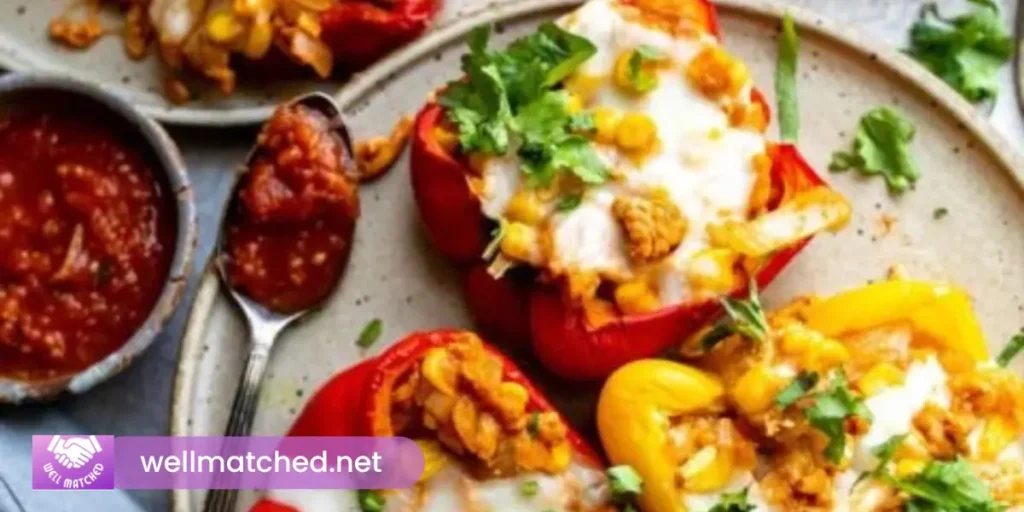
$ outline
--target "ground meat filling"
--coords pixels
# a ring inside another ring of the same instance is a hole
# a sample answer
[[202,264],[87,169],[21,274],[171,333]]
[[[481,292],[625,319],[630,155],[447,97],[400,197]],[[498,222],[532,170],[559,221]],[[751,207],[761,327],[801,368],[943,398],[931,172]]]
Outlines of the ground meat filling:
[[308,308],[318,303],[331,291],[344,268],[359,207],[356,184],[350,175],[350,156],[340,138],[332,130],[325,116],[304,106],[294,105],[279,108],[258,137],[258,150],[242,180],[228,220],[226,268],[229,278],[236,287],[265,306],[280,312],[292,312]]
[[531,410],[527,389],[515,382],[505,380],[502,360],[485,350],[476,335],[466,334],[457,342],[447,346],[431,348],[424,356],[422,362],[400,378],[392,392],[391,415],[392,428],[397,436],[436,438],[444,448],[464,461],[480,477],[506,476],[531,471],[542,471],[553,474],[564,472],[571,461],[572,449],[565,424],[557,413]]

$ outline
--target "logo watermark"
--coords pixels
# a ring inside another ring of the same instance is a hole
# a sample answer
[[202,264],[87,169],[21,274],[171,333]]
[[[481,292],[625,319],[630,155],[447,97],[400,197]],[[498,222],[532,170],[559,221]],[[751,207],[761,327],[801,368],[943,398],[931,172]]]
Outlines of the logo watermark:
[[351,489],[403,488],[414,485],[424,469],[424,457],[417,444],[406,438],[388,437],[133,437],[54,435],[50,436],[33,436],[33,489],[45,490],[66,489]]
[[85,490],[115,489],[114,461],[115,457],[114,436],[102,436],[53,435],[51,436],[33,436],[33,464],[32,485],[33,489],[48,490],[62,489]]

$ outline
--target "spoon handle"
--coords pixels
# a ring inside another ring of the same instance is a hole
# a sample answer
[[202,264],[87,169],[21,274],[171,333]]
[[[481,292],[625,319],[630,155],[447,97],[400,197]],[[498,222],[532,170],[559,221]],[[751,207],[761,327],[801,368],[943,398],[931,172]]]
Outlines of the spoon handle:
[[[262,381],[267,368],[270,352],[279,330],[264,328],[251,330],[250,350],[243,375],[234,399],[225,433],[227,437],[247,436],[251,431]],[[238,489],[210,489],[205,502],[204,512],[235,512]]]

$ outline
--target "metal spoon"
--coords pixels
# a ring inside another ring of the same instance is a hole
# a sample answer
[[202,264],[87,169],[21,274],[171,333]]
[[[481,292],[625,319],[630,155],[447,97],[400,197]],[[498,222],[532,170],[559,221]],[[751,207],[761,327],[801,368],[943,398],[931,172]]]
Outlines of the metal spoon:
[[[319,304],[309,309],[290,314],[283,314],[272,311],[234,288],[227,274],[224,263],[226,253],[224,219],[214,258],[220,279],[245,317],[249,334],[249,352],[241,381],[234,398],[225,433],[229,437],[248,435],[251,431],[256,409],[257,400],[272,348],[280,333],[291,324],[317,308]],[[341,109],[331,97],[322,93],[310,93],[289,101],[290,105],[300,104],[322,113],[329,120],[329,127],[339,135],[344,147],[345,168],[352,168],[353,151],[350,137],[342,117]],[[206,497],[204,512],[233,512],[236,506],[237,489],[211,489]],[[248,166],[259,149],[257,144],[245,159]]]

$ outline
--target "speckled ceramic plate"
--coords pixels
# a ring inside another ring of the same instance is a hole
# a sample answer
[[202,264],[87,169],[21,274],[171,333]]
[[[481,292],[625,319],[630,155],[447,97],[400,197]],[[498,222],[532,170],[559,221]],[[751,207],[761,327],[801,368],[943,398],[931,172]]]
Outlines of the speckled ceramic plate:
[[[87,51],[75,51],[53,43],[48,37],[48,26],[51,19],[63,11],[75,0],[5,0],[0,3],[0,69],[19,71],[40,71],[71,76],[80,80],[100,84],[131,102],[145,113],[160,121],[175,124],[221,126],[252,124],[267,119],[274,105],[298,94],[314,90],[335,91],[342,85],[338,82],[309,79],[299,80],[249,81],[241,80],[238,89],[232,96],[224,97],[213,86],[197,90],[197,99],[184,105],[176,106],[166,101],[163,94],[161,65],[153,50],[150,56],[140,61],[130,60],[123,50],[120,38],[111,36],[103,39]],[[449,0],[436,23],[440,25],[458,17],[465,8],[479,8],[480,0]],[[121,17],[113,11],[103,15],[105,27],[117,28],[122,22]]]
[[[879,46],[806,11],[793,10],[802,37],[799,86],[803,129],[801,145],[808,159],[856,205],[852,223],[838,235],[820,235],[765,294],[769,308],[807,292],[829,293],[883,277],[890,266],[901,262],[913,276],[950,280],[965,285],[972,293],[986,333],[997,347],[1024,323],[1024,161],[954,92],[897,51]],[[364,208],[349,269],[343,283],[323,310],[286,334],[275,350],[253,432],[266,435],[283,433],[313,391],[333,373],[385,348],[388,343],[415,329],[468,325],[457,276],[424,242],[411,192],[405,157],[388,176],[362,190]],[[490,9],[439,30],[350,83],[339,95],[354,134],[384,133],[403,114],[417,111],[429,91],[457,74],[464,32],[480,23],[499,21],[502,41],[532,31],[538,24],[579,3],[573,0],[528,0],[503,9]],[[221,433],[243,364],[245,327],[212,273],[208,273],[201,285],[182,346],[174,394],[171,433],[177,436]],[[853,173],[830,175],[824,171],[831,151],[848,146],[860,113],[882,104],[893,105],[913,120],[919,130],[913,148],[924,174],[916,190],[897,199],[889,196],[881,179],[861,180]],[[719,11],[726,45],[749,64],[756,79],[770,96],[776,56],[776,34],[783,7],[760,0],[719,0]],[[594,391],[547,382],[556,402],[588,432]],[[362,327],[375,316],[384,320],[383,338],[367,353],[353,344]],[[202,493],[176,492],[175,511],[197,511]],[[942,206],[950,211],[943,219],[933,219],[933,211]]]

